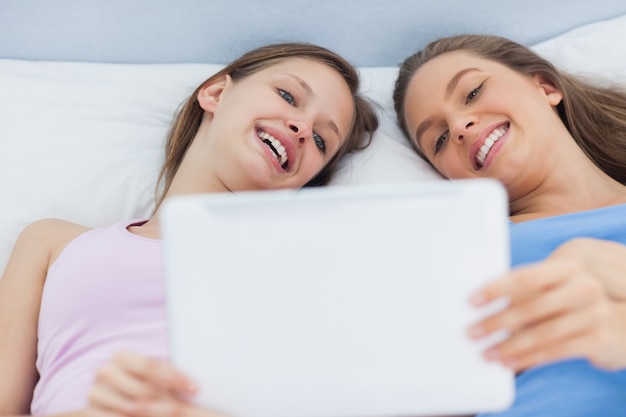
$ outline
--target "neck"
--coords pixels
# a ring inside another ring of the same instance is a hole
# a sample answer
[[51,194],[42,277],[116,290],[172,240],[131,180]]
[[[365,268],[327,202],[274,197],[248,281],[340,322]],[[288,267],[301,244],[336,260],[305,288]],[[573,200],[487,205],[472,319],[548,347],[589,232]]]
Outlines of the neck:
[[[199,175],[188,172],[190,169],[186,167],[182,164],[163,199],[163,202],[170,198],[176,196],[222,192],[231,192],[226,186],[215,178],[211,181],[198,182]],[[158,231],[159,225],[159,216],[161,209],[163,203],[161,203],[152,216],[141,228],[152,228]]]
[[[204,121],[200,128],[177,170],[163,199],[164,202],[169,198],[175,196],[220,192],[230,192],[228,188],[219,178],[219,177],[212,169],[217,163],[210,158],[217,153],[208,147],[205,140],[202,140],[202,134],[207,129]],[[131,232],[147,237],[159,238],[159,217],[162,205],[162,203],[156,209],[151,218],[143,225],[130,228]]]
[[570,161],[566,170],[555,164],[549,176],[534,188],[518,198],[512,199],[510,203],[511,220],[517,222],[599,208],[619,204],[626,203],[626,187],[606,174],[585,157],[584,161]]
[[[184,175],[179,175],[180,171],[178,172],[163,200],[164,201],[173,196],[206,193],[230,191],[220,183],[199,185],[199,183],[192,181],[182,181]],[[140,226],[134,226],[129,229],[131,232],[145,237],[155,238],[159,238],[160,234],[159,229],[159,217],[163,203],[162,202],[148,221]]]

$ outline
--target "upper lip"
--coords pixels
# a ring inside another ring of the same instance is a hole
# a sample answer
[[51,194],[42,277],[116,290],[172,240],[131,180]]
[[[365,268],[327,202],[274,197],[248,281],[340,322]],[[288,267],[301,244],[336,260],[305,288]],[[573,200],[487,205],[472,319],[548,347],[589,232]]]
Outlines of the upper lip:
[[296,154],[296,149],[294,144],[292,140],[289,135],[285,134],[282,130],[270,127],[271,126],[256,126],[257,136],[259,132],[265,132],[269,134],[279,141],[286,151],[287,155],[287,164],[286,171],[290,171],[293,166],[295,162]]
[[498,122],[490,125],[483,129],[477,136],[470,148],[469,154],[470,160],[472,164],[476,170],[480,168],[476,162],[476,157],[478,152],[486,140],[493,131],[498,128],[508,126],[510,122]]

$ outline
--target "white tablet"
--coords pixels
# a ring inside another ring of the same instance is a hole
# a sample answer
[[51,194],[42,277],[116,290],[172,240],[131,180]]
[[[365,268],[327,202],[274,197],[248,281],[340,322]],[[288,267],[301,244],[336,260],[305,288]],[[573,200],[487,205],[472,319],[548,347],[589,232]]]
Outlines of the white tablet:
[[238,417],[376,417],[457,414],[502,410],[511,405],[514,395],[514,374],[498,364],[485,361],[480,353],[492,341],[471,342],[465,334],[469,325],[487,312],[470,307],[469,296],[475,289],[509,270],[508,208],[505,188],[490,179],[407,184],[324,188],[173,197],[165,203],[161,217],[165,262],[166,290],[172,361],[199,384],[198,404]]

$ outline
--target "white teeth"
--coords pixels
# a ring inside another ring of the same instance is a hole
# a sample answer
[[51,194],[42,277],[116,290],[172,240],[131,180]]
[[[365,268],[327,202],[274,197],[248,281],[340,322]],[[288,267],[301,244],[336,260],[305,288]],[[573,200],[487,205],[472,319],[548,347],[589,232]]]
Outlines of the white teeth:
[[489,152],[489,151],[494,144],[496,142],[505,134],[508,128],[497,128],[489,135],[477,153],[476,157],[476,161],[479,167],[482,167]]
[[257,134],[259,138],[261,138],[267,145],[271,145],[269,147],[276,156],[277,162],[278,160],[279,165],[283,165],[287,162],[288,158],[287,153],[285,147],[281,143],[281,142],[267,132],[259,131]]

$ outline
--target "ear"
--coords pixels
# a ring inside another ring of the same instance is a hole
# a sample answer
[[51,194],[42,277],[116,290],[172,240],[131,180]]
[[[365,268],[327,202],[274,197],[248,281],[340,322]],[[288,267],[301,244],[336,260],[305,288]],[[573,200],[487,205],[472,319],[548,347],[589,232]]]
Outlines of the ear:
[[559,89],[550,81],[543,76],[537,74],[533,76],[533,79],[537,84],[543,91],[550,105],[554,107],[558,105],[563,99],[563,95]]
[[201,108],[207,112],[214,113],[218,106],[220,98],[230,80],[230,76],[227,74],[220,77],[210,83],[203,86],[198,92],[197,97],[198,102]]

